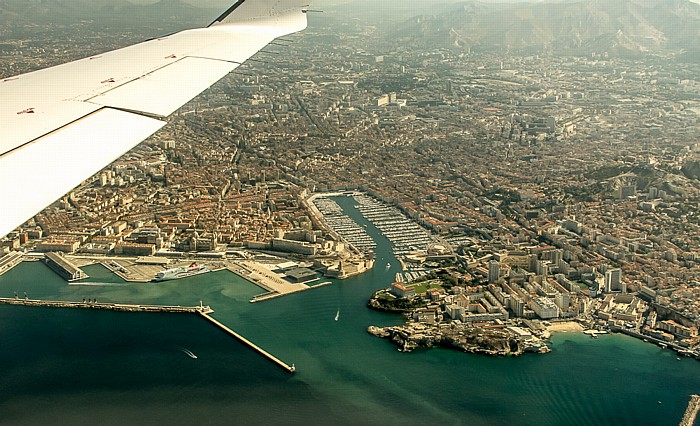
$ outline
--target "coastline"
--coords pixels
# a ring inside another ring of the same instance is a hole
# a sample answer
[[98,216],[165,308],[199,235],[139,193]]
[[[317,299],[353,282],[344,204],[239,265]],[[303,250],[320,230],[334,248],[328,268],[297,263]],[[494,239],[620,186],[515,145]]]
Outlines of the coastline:
[[562,322],[554,323],[547,327],[547,331],[551,334],[552,333],[579,333],[584,331],[586,329],[582,325],[576,322],[572,321],[568,321],[566,322]]
[[[118,329],[111,313],[73,310],[55,311],[62,322],[54,324],[37,321],[44,313],[40,310],[7,311],[4,331],[15,351],[4,351],[6,365],[14,365],[23,375],[8,375],[5,383],[29,389],[21,399],[9,396],[5,406],[21,412],[20,421],[39,423],[36,418],[26,418],[40,406],[65,424],[86,414],[84,408],[59,394],[47,408],[43,390],[46,384],[85,394],[84,402],[116,418],[132,416],[134,404],[140,404],[139,418],[160,421],[173,410],[178,422],[201,422],[197,406],[246,421],[288,422],[290,411],[300,418],[348,416],[343,424],[402,421],[406,423],[435,421],[436,412],[446,412],[445,423],[564,424],[573,417],[599,419],[614,418],[622,413],[633,422],[663,424],[669,418],[681,418],[689,394],[697,391],[697,365],[620,334],[596,341],[580,333],[553,335],[555,350],[545,358],[526,356],[516,359],[462,353],[459,349],[437,350],[417,349],[413,355],[401,353],[387,340],[376,339],[363,330],[370,323],[389,327],[402,320],[400,316],[380,314],[365,308],[366,295],[376,291],[376,283],[390,279],[391,272],[378,267],[367,276],[351,280],[348,285],[328,286],[323,292],[310,292],[264,305],[247,303],[260,289],[248,281],[222,274],[207,274],[160,286],[146,286],[147,294],[140,293],[139,287],[69,288],[51,271],[41,265],[26,265],[3,280],[9,296],[15,288],[36,296],[81,298],[85,296],[108,300],[131,300],[142,297],[150,303],[183,304],[203,299],[217,309],[216,318],[284,359],[295,360],[301,374],[295,379],[246,348],[239,349],[217,330],[183,316],[120,316]],[[58,352],[52,340],[35,336],[55,332],[80,352]],[[125,326],[132,346],[115,352],[113,332]],[[104,400],[89,393],[91,382],[75,382],[75,377],[85,377],[85,373],[107,392]],[[584,395],[596,395],[605,379],[620,398],[602,400]],[[190,349],[200,357],[196,362],[176,350],[162,352],[174,344]],[[550,407],[564,401],[570,408],[564,416],[552,417]],[[551,381],[539,379],[553,375],[568,376],[567,385],[551,386]],[[211,394],[211,386],[221,386],[221,391],[233,396],[222,406],[220,398]],[[33,365],[43,365],[49,355],[57,367],[48,372]],[[571,372],[597,362],[599,367],[578,375]],[[387,400],[374,407],[370,398],[387,394]],[[492,410],[495,399],[515,403],[499,405],[497,414]],[[462,409],[465,398],[475,401],[476,408]],[[358,396],[369,395],[360,400],[364,412],[357,415]],[[565,386],[579,390],[573,394],[559,392]],[[466,377],[476,377],[485,386],[476,386]],[[648,390],[648,383],[672,383]],[[147,370],[139,368],[141,361],[152,362]],[[115,378],[124,377],[128,393]],[[172,375],[173,370],[186,372],[193,369],[192,374]],[[269,410],[272,397],[278,410]],[[426,403],[413,409],[418,398]],[[379,258],[389,256],[388,250],[379,253]],[[340,321],[332,320],[340,308]],[[436,392],[449,386],[452,392]],[[520,407],[526,407],[527,422]],[[160,387],[150,392],[154,382]]]

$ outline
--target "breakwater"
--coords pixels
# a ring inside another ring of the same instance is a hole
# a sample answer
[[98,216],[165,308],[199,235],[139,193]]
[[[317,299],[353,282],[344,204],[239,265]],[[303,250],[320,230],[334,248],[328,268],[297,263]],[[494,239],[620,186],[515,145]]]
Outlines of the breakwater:
[[208,306],[173,306],[141,305],[110,303],[99,303],[95,301],[73,302],[38,300],[14,298],[0,298],[0,304],[20,306],[83,309],[89,309],[128,312],[176,313],[197,314],[201,316],[223,331],[232,336],[252,349],[290,373],[294,373],[296,369],[294,365],[290,366],[244,337],[210,316],[214,311]]
[[104,310],[128,312],[144,312],[167,313],[213,313],[213,310],[208,306],[171,306],[141,305],[110,303],[99,303],[95,301],[72,302],[24,299],[16,298],[0,298],[0,304],[22,306],[43,307]]
[[219,328],[226,333],[232,336],[260,354],[289,373],[294,373],[296,370],[294,363],[290,366],[244,337],[210,316],[208,312],[198,312],[201,316]]
[[700,409],[700,396],[696,395],[691,395],[691,399],[687,408],[684,414],[682,421],[680,422],[680,426],[694,426],[695,422],[698,412]]

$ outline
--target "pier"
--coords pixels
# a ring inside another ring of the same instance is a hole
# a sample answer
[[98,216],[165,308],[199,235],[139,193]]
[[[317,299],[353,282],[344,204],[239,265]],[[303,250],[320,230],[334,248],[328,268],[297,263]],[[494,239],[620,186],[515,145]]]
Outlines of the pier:
[[[255,296],[248,302],[253,303],[261,302],[278,298],[292,293],[280,293],[273,291]],[[314,286],[299,290],[296,292],[306,291],[333,284],[331,283],[333,282],[327,281]]]
[[141,305],[110,303],[101,303],[89,301],[78,302],[35,300],[24,298],[0,298],[0,304],[9,305],[33,307],[67,308],[78,309],[88,309],[127,312],[173,313],[198,314],[213,324],[220,329],[254,350],[286,371],[290,373],[294,373],[296,369],[294,365],[290,366],[244,337],[210,316],[214,312],[210,307],[201,304],[198,306],[175,306]]
[[289,373],[293,373],[297,370],[294,365],[290,366],[285,363],[244,337],[210,316],[210,312],[205,312],[199,311],[198,314],[218,327],[223,331],[230,335],[251,348]]
[[37,307],[67,308],[80,309],[89,309],[104,310],[126,312],[140,312],[171,313],[208,314],[214,312],[209,306],[195,306],[191,307],[173,306],[141,305],[122,304],[114,303],[80,302],[53,301],[13,298],[0,298],[0,304],[9,305]]
[[680,423],[680,426],[694,426],[695,422],[698,412],[700,409],[700,396],[696,395],[691,395],[691,399],[686,410],[684,415]]

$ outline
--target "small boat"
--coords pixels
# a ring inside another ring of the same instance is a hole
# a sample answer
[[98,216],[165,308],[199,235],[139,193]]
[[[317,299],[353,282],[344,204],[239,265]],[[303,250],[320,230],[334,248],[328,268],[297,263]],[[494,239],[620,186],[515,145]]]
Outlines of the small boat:
[[386,268],[387,270],[391,268],[391,264],[389,263],[387,263]]
[[191,351],[187,349],[183,348],[179,349],[184,353],[188,355],[189,357],[193,359],[197,359],[198,357]]
[[339,319],[339,310],[338,310],[335,317],[335,321],[338,321]]

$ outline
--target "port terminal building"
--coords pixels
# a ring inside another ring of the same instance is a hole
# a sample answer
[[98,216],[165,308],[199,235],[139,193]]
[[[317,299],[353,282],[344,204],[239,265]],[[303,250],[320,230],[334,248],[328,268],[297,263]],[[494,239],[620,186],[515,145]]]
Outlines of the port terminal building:
[[286,272],[287,279],[294,283],[304,283],[312,281],[319,279],[318,278],[317,274],[312,270],[305,268],[296,268]]
[[68,260],[59,252],[50,252],[45,255],[44,262],[53,270],[69,282],[89,278],[89,276],[74,264]]

